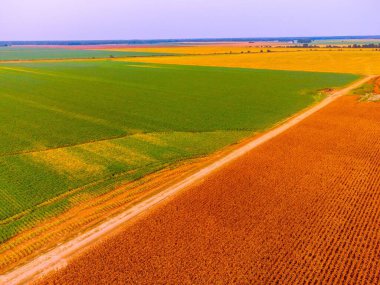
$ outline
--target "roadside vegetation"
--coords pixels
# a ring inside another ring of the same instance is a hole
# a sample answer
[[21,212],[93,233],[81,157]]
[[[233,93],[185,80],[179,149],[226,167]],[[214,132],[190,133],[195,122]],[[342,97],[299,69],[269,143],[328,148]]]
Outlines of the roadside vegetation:
[[351,93],[354,95],[358,95],[360,101],[375,102],[376,102],[380,101],[380,77],[378,77],[356,89]]

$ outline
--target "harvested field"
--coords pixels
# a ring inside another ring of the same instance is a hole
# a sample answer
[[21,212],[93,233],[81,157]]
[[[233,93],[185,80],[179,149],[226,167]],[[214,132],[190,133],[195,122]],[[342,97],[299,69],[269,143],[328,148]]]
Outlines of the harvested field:
[[147,216],[143,217],[69,262],[67,267],[39,282],[39,284],[122,284],[129,283],[150,284],[154,283],[185,284],[233,283],[246,284],[332,284],[379,284],[380,280],[380,155],[380,103],[359,102],[355,96],[347,96],[340,99],[290,130],[239,159],[165,204],[158,207]]
[[127,59],[131,61],[153,63],[190,65],[207,66],[215,66],[236,67],[283,70],[296,70],[320,72],[331,72],[348,73],[372,75],[373,74],[380,74],[380,51],[368,50],[354,50],[350,49],[341,51],[337,50],[322,50],[314,51],[306,50],[298,52],[280,52],[241,54],[226,55],[184,56],[156,57]]

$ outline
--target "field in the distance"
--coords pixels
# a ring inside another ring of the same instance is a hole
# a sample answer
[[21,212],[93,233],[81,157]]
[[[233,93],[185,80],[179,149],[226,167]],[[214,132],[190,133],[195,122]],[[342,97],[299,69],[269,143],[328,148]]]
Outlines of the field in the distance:
[[284,46],[272,47],[269,43],[266,47],[264,42],[262,47],[252,44],[247,43],[243,44],[232,44],[223,44],[217,45],[213,44],[205,45],[194,45],[166,46],[157,46],[127,47],[100,47],[96,50],[121,51],[130,52],[134,52],[138,51],[140,52],[180,54],[195,55],[217,54],[242,53],[258,53],[262,51],[266,53],[268,49],[273,51],[282,52],[290,52],[299,50],[302,48],[288,48]]
[[[106,193],[120,185],[137,179],[183,160],[206,155],[242,139],[257,131],[261,131],[290,116],[321,98],[320,89],[343,86],[359,77],[354,75],[241,69],[235,68],[152,65],[123,62],[103,61],[89,62],[76,62],[4,64],[0,65],[0,99],[0,130],[2,137],[0,144],[0,224],[1,240],[0,254],[12,253],[12,259],[2,259],[1,269],[33,252],[30,248],[16,254],[12,249],[14,237],[47,219],[54,217],[73,207]],[[39,245],[34,245],[34,251]]]
[[334,45],[339,46],[358,45],[359,45],[380,44],[380,39],[347,39],[343,40],[318,40],[312,41],[311,45]]
[[145,56],[164,55],[168,53],[156,53],[141,51],[119,51],[111,50],[113,51],[97,50],[74,49],[64,48],[51,48],[29,47],[0,47],[0,61],[36,60],[47,59],[78,59],[93,58],[130,57]]

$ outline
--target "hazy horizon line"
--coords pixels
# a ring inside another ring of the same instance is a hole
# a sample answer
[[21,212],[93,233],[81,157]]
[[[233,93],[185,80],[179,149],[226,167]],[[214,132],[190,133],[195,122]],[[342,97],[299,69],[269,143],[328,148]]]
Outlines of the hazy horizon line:
[[292,39],[347,39],[369,39],[371,38],[376,39],[380,39],[380,34],[375,35],[346,35],[324,36],[269,36],[258,37],[253,36],[241,37],[206,37],[172,38],[145,38],[115,39],[46,39],[24,40],[20,39],[16,40],[0,40],[0,42],[79,42],[84,41],[88,42],[107,41],[170,41],[174,41],[197,40],[244,40],[255,39],[260,40]]

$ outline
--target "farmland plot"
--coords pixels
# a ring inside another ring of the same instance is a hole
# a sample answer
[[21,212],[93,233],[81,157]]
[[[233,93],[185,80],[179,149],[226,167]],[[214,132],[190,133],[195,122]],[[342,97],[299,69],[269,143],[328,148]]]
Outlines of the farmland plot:
[[[104,194],[119,186],[184,160],[207,155],[219,149],[237,142],[243,138],[269,127],[322,98],[319,90],[329,87],[342,86],[358,78],[352,75],[234,69],[210,67],[172,66],[121,62],[100,61],[94,62],[29,63],[0,65],[0,209],[0,254],[13,253],[13,237],[84,202]],[[10,264],[28,255],[31,251],[26,249],[10,259],[2,259],[0,271]]]
[[362,51],[354,49],[337,50],[321,49],[311,51],[304,48],[304,50],[295,52],[279,52],[224,55],[186,56],[180,56],[141,58],[136,58],[132,61],[141,62],[146,62],[166,64],[179,64],[188,65],[211,66],[239,67],[244,68],[273,69],[278,70],[295,70],[317,72],[329,72],[350,73],[370,75],[376,74],[380,74],[380,52],[372,50],[364,50]]

